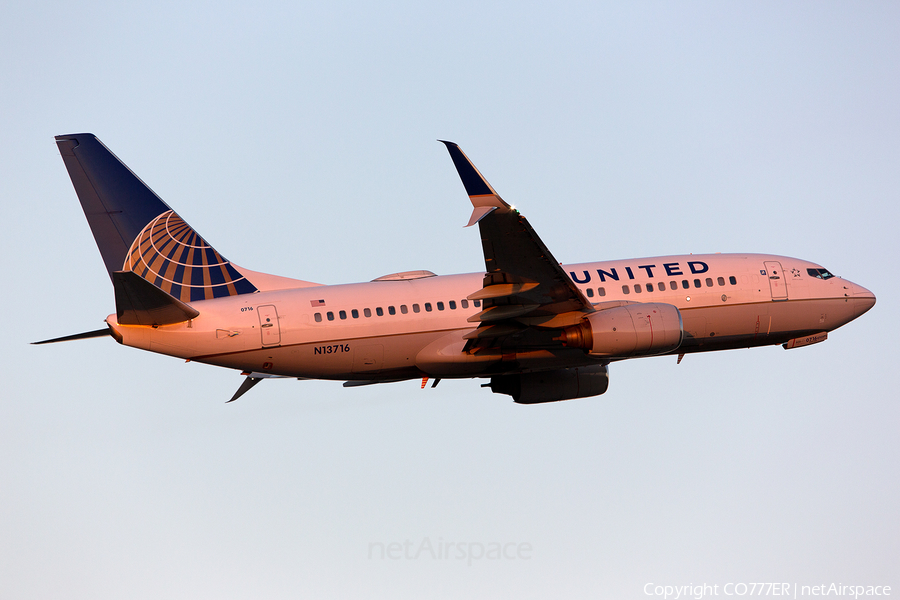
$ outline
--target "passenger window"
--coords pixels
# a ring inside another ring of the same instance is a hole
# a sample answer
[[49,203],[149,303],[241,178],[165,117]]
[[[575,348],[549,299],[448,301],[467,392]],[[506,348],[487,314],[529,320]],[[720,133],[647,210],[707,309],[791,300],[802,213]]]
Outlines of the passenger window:
[[394,315],[396,314],[396,310],[394,306],[389,306],[388,309],[388,311],[390,315]]
[[353,309],[352,308],[351,313],[352,318],[356,319],[359,318],[359,313],[357,309]]
[[729,279],[730,284],[732,285],[736,285],[737,283],[736,277],[734,276],[730,276]]
[[449,307],[451,310],[455,310],[457,308],[456,306],[456,302],[453,300],[452,300],[448,302]]
[[367,317],[367,318],[372,316],[372,313],[370,308],[365,308],[364,311],[364,316]]
[[685,289],[689,289],[690,285],[688,281],[689,280],[682,280],[682,287]]
[[670,281],[670,290],[674,291],[677,290],[677,282],[675,281]]
[[694,286],[695,288],[699,288],[702,287],[702,284],[700,279],[695,279],[694,282]]
[[376,315],[379,316],[383,316],[384,314],[382,307],[376,307]]
[[444,306],[443,302],[440,301],[436,303],[437,308],[439,311],[443,311],[444,310]]
[[481,300],[476,299],[476,300],[473,301],[474,306],[476,307],[480,307],[481,305]]
[[408,307],[405,305],[401,305],[400,308],[401,313],[404,314],[408,314]]
[[418,313],[420,312],[420,308],[418,304],[417,303],[412,305],[413,311],[414,313]]
[[314,315],[315,322],[322,322],[322,317],[321,313],[316,312]]
[[586,291],[586,296],[590,298],[594,296],[594,293],[592,288],[587,288]]
[[605,289],[604,287],[600,287],[599,289],[598,287],[598,296],[602,297],[606,295]]
[[463,299],[462,301],[461,299],[461,308],[466,309],[469,307],[468,301],[467,299]]
[[723,286],[725,285],[725,281],[724,277],[718,277],[717,280],[717,282],[719,286]]
[[622,288],[623,294],[627,294],[626,295],[630,293],[630,289],[628,285],[626,284],[627,285],[623,285]]
[[653,284],[651,283],[647,283],[646,286],[646,288],[648,292],[652,292],[653,290]]
[[346,320],[347,318],[347,314],[345,310],[341,310],[340,312],[339,310],[339,318],[342,320]]
[[332,321],[334,320],[334,316],[333,312],[330,312],[330,311],[326,313],[326,316],[328,321]]
[[642,291],[642,286],[641,288],[640,284],[634,284],[634,289],[635,293],[641,293]]
[[705,279],[707,287],[711,287],[713,286],[713,282],[712,278],[707,278]]
[[432,311],[432,307],[431,303],[425,303],[424,307],[426,312],[430,312]]

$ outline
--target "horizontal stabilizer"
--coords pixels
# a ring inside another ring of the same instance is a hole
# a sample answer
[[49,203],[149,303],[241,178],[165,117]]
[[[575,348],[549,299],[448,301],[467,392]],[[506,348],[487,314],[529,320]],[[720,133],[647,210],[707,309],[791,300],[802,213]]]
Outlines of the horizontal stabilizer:
[[236,400],[243,395],[252,388],[263,379],[261,378],[251,376],[247,376],[230,400],[226,401],[227,404]]
[[117,271],[112,274],[117,312],[117,319],[120,324],[139,325],[163,325],[183,322],[197,317],[200,313],[196,309],[165,292],[131,271]]
[[102,329],[67,336],[35,342],[32,342],[33,345],[37,345],[60,342],[94,338],[99,337],[114,336],[110,329],[107,327]]

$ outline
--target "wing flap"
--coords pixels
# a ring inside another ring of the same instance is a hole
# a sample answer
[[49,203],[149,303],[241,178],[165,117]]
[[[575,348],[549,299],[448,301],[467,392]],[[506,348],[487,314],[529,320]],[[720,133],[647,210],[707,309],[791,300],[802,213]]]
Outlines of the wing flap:
[[512,323],[507,322],[499,324],[491,324],[480,327],[462,336],[464,340],[473,340],[499,338],[521,332],[525,328],[522,326],[518,326]]
[[565,272],[524,216],[502,199],[457,145],[443,140],[473,206],[473,212],[468,225],[479,224],[486,271],[482,289],[468,296],[469,300],[482,300],[484,309],[467,320],[473,323],[479,323],[479,327],[465,336],[468,341],[466,351],[487,345],[516,345],[535,336],[517,335],[527,328],[556,328],[560,323],[573,324],[595,309]]
[[479,312],[469,317],[467,321],[472,323],[487,322],[491,322],[518,317],[530,313],[541,306],[538,304],[508,304],[506,305],[500,305],[490,306]]
[[457,145],[443,140],[474,209],[468,225],[478,224],[486,272],[481,289],[469,295],[468,300],[482,300],[484,309],[468,319],[470,323],[479,323],[479,327],[465,336],[467,351],[488,344],[520,343],[507,338],[516,334],[516,340],[525,339],[529,336],[517,336],[525,328],[554,328],[560,323],[572,324],[595,309],[573,282],[524,216],[504,201]]
[[504,283],[488,285],[480,290],[467,296],[469,300],[507,297],[517,295],[523,292],[529,291],[539,286],[538,282],[523,283]]

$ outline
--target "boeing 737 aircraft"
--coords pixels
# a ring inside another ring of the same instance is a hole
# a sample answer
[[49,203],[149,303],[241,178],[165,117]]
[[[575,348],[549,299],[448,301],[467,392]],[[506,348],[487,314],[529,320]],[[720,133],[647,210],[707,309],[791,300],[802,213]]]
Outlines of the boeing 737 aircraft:
[[488,378],[491,390],[527,404],[596,396],[608,391],[608,364],[629,358],[689,353],[780,344],[788,349],[820,342],[833,330],[860,316],[875,304],[875,296],[865,288],[835,276],[820,265],[795,258],[757,254],[684,255],[560,265],[524,217],[502,199],[455,143],[444,142],[474,207],[467,226],[479,226],[485,261],[485,272],[444,276],[425,271],[394,273],[365,283],[324,285],[251,271],[224,259],[91,133],[56,136],[56,141],[114,286],[116,311],[107,317],[105,329],[37,343],[110,336],[123,345],[241,371],[246,377],[231,401],[263,379],[276,377],[340,380],[351,386],[419,379],[466,378]]

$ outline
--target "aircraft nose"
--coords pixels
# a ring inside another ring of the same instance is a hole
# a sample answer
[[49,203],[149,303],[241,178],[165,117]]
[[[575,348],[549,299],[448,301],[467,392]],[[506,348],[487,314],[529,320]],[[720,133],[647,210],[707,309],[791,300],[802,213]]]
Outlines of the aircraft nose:
[[853,296],[855,304],[857,305],[858,315],[861,315],[871,309],[876,304],[876,297],[871,291],[857,284],[853,284]]

